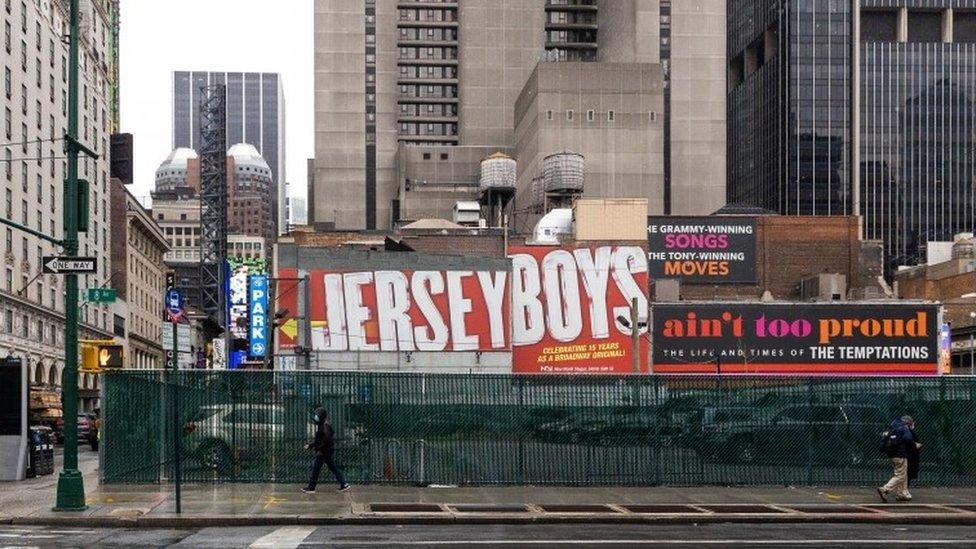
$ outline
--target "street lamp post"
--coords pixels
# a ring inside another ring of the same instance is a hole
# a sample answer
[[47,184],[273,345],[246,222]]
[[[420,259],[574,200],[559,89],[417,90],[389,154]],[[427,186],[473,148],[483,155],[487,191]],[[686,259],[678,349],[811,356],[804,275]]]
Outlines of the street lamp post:
[[[78,285],[77,274],[67,273],[65,281],[65,364],[62,383],[64,427],[64,453],[63,468],[58,480],[55,511],[80,511],[86,509],[83,479],[78,467],[77,427],[78,373]],[[78,255],[78,237],[80,216],[79,203],[85,203],[79,200],[78,158],[80,151],[94,158],[95,154],[78,141],[78,83],[79,27],[79,0],[70,0],[68,64],[68,115],[65,145],[67,160],[67,172],[64,190],[63,209],[64,232],[63,253],[68,259]]]

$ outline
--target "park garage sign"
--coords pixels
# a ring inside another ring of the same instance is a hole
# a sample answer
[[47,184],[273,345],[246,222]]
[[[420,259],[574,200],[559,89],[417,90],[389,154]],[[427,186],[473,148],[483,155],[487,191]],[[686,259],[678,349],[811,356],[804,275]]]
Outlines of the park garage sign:
[[677,279],[687,283],[721,284],[726,283],[756,283],[756,220],[752,217],[697,217],[651,216],[649,220],[648,230],[649,258],[649,273],[652,279]]
[[701,303],[657,304],[653,311],[653,373],[689,373],[829,375],[932,375],[938,374],[940,305],[899,302],[879,303],[848,303],[823,304],[769,303]]

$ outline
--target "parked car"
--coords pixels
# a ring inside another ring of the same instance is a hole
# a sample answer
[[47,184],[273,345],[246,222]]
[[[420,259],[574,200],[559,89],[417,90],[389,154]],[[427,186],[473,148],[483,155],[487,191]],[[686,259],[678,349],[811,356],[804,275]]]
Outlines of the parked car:
[[185,455],[197,459],[204,468],[227,473],[235,462],[263,458],[272,450],[277,440],[288,446],[293,445],[297,448],[314,434],[314,426],[303,416],[295,419],[295,425],[286,426],[286,410],[283,406],[254,404],[242,405],[222,404],[201,407],[185,426],[183,439]]
[[79,441],[88,441],[90,436],[94,418],[94,414],[80,413],[77,416],[77,436]]
[[880,433],[887,425],[886,416],[879,407],[856,404],[826,404],[812,406],[798,405],[775,409],[768,412],[758,411],[746,420],[731,414],[731,420],[704,424],[702,434],[691,438],[690,444],[703,459],[743,463],[805,464],[812,458],[813,463],[859,465],[878,455],[877,442]]

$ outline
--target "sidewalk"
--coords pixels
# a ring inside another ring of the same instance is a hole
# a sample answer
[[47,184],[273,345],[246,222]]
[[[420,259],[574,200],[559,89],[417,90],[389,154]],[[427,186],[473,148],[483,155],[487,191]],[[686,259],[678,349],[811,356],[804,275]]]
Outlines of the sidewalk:
[[711,487],[465,487],[423,488],[389,485],[356,486],[341,494],[330,484],[322,484],[316,494],[303,494],[297,485],[248,484],[188,485],[182,489],[182,515],[175,515],[175,497],[172,485],[97,485],[94,456],[80,462],[85,475],[88,510],[78,513],[53,513],[56,475],[19,483],[0,483],[0,523],[28,524],[145,527],[320,524],[444,523],[599,523],[806,522],[855,522],[976,525],[976,488],[916,488],[912,504],[882,504],[873,488]]

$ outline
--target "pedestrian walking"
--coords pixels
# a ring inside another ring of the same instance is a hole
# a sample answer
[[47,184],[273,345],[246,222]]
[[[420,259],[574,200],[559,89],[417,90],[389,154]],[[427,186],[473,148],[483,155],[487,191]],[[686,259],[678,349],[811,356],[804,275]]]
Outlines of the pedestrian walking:
[[316,488],[321,470],[324,465],[331,471],[339,485],[339,491],[347,491],[350,487],[334,461],[334,429],[327,419],[327,412],[322,406],[317,406],[312,414],[311,420],[316,426],[315,439],[304,446],[306,450],[313,450],[315,454],[312,466],[311,475],[307,486],[301,489],[306,493],[315,493]]
[[911,428],[910,428],[914,444],[909,447],[908,466],[908,483],[909,487],[919,478],[920,458],[920,453],[923,446],[923,443],[913,424]]
[[921,448],[921,444],[915,440],[913,433],[915,426],[914,419],[910,416],[906,415],[898,419],[894,420],[882,436],[882,450],[891,460],[894,471],[892,478],[883,486],[877,489],[878,493],[882,500],[887,503],[889,496],[894,496],[897,501],[907,502],[913,499],[908,489],[909,473],[909,457]]

